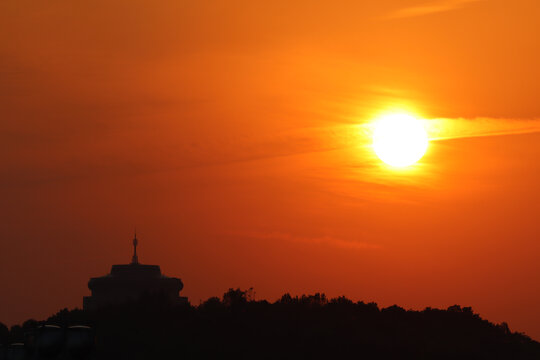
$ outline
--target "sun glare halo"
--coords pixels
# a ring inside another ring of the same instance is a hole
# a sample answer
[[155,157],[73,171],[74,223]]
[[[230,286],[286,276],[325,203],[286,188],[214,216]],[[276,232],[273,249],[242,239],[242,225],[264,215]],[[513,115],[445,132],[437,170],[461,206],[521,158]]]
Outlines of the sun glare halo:
[[421,120],[411,115],[403,113],[393,113],[382,116],[376,120],[374,124],[373,141],[373,147],[376,154],[384,163],[394,167],[405,167],[413,164],[422,158],[426,151],[428,146],[428,137]]

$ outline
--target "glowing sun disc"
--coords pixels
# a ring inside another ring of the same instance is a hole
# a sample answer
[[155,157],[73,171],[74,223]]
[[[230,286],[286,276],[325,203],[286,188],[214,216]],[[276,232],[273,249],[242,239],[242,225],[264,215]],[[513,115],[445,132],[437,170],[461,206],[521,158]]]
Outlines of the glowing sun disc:
[[391,166],[398,167],[403,167],[411,165],[415,163],[422,158],[426,151],[428,146],[428,137],[421,121],[408,114],[391,114],[382,117],[376,121],[374,125],[373,142],[373,147],[376,154],[382,161]]

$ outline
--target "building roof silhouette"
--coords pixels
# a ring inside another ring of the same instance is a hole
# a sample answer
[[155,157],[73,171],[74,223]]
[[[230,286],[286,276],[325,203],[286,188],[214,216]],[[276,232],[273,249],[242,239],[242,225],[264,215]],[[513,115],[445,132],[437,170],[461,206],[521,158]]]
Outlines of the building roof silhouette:
[[183,289],[183,282],[178,278],[165,276],[161,272],[159,265],[150,265],[140,264],[138,259],[137,252],[138,240],[135,233],[133,241],[133,255],[131,264],[123,264],[113,265],[110,273],[104,276],[91,278],[88,283],[88,286],[91,291],[91,296],[87,296],[83,298],[83,309],[88,310],[94,310],[109,305],[133,301],[137,301],[142,295],[159,295],[162,299],[170,304],[174,304],[187,302],[187,298],[179,296],[179,292]]

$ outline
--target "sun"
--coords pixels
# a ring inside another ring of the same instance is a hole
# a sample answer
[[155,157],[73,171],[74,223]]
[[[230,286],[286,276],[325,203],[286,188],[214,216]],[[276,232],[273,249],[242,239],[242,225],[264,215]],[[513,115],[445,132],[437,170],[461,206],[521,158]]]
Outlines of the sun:
[[373,140],[373,147],[376,154],[384,163],[394,167],[405,167],[413,164],[422,158],[426,151],[428,146],[428,137],[421,120],[416,118],[411,115],[403,113],[394,113],[385,115],[377,119],[374,125]]

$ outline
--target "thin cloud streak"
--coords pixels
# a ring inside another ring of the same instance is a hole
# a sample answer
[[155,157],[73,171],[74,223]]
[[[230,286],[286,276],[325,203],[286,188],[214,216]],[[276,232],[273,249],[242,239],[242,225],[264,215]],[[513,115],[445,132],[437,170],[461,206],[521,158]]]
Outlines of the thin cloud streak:
[[457,119],[433,119],[428,121],[428,130],[430,141],[442,141],[458,139],[498,136],[505,136],[534,133],[540,132],[540,119],[521,120],[501,119],[480,118],[476,119],[467,119],[459,118]]
[[470,3],[484,1],[482,0],[445,0],[447,1],[442,1],[427,3],[423,5],[404,8],[398,10],[393,12],[387,16],[387,19],[394,19],[414,17],[427,15],[437,13],[450,11],[459,9],[465,6]]
[[233,235],[244,236],[250,238],[266,240],[272,240],[289,241],[306,243],[315,244],[328,245],[346,249],[357,250],[374,250],[381,249],[381,245],[357,241],[351,241],[333,237],[327,236],[316,237],[298,236],[287,233],[277,232],[264,233],[250,232],[244,232],[240,233],[236,233]]

